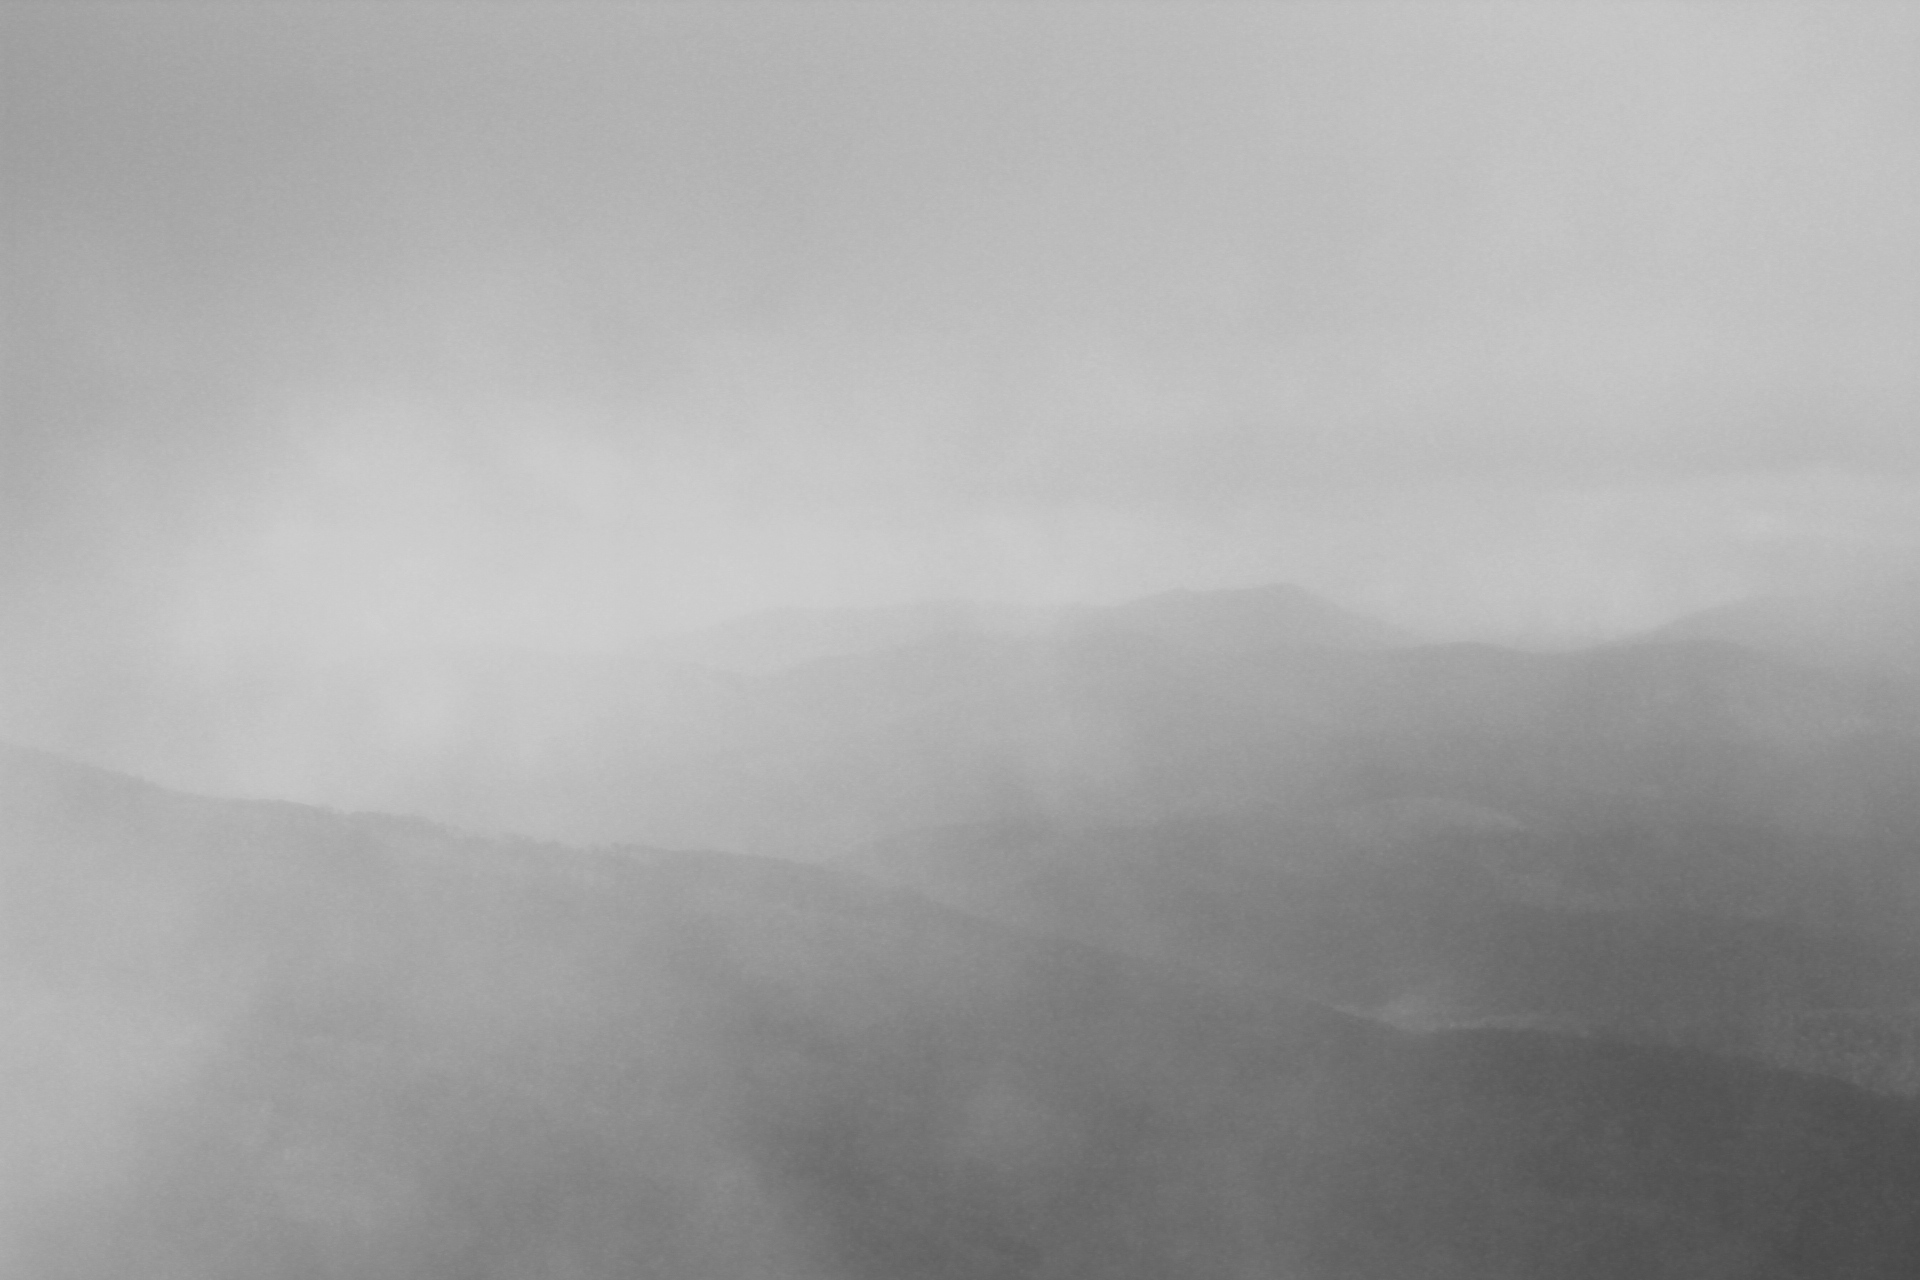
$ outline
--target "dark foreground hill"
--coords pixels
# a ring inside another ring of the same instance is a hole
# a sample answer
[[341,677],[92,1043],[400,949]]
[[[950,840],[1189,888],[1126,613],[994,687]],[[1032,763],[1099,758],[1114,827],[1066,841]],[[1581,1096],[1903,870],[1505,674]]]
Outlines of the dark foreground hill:
[[933,829],[883,840],[837,863],[988,919],[1149,959],[1234,985],[1291,992],[1407,1026],[1530,1025],[1719,1049],[1910,1095],[1920,1093],[1920,869],[1911,848],[1703,825],[1625,825],[1538,832],[1497,811],[1443,800],[1400,800],[1299,819],[1269,809],[1114,828],[1013,821]]
[[578,850],[467,839],[417,822],[188,798],[27,753],[0,753],[0,1040],[6,1068],[0,1274],[58,1280],[490,1279],[494,1277],[861,1280],[1007,1277],[1587,1278],[1910,1277],[1920,1265],[1920,1117],[1904,1106],[1806,1077],[1590,1039],[1496,1032],[1421,1037],[992,925],[829,871],[723,855]]

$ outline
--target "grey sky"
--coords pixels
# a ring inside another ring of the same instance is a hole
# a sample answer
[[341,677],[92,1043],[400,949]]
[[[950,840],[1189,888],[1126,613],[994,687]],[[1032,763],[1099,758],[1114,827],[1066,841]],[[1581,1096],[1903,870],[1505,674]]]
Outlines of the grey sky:
[[1293,579],[1410,622],[1456,631],[1625,627],[1778,578],[1900,560],[1920,552],[1920,10],[1910,5],[959,5],[10,7],[0,12],[0,209],[6,233],[0,560],[15,652],[147,636],[221,654],[263,644],[339,649],[455,638],[589,644],[759,605],[930,597],[1101,598],[1166,587]]

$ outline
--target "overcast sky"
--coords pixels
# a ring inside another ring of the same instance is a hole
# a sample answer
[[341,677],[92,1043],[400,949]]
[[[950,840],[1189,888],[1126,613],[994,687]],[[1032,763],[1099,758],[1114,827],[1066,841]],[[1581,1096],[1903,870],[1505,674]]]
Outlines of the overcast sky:
[[741,7],[7,5],[0,13],[0,211],[5,234],[0,530],[4,641],[17,654],[146,637],[214,653],[293,644],[329,651],[454,639],[590,645],[764,605],[929,598],[1108,599],[1161,588],[1292,580],[1443,633],[1593,632],[1637,625],[1765,583],[1914,558],[1920,540],[1920,5],[1744,4],[780,5]]

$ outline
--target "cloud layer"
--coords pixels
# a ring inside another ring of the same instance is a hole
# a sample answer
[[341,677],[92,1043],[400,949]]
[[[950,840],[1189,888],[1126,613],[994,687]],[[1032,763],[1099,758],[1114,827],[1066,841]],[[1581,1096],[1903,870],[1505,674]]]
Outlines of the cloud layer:
[[12,7],[4,18],[5,419],[0,425],[0,572],[17,609],[3,638],[19,654],[159,636],[207,653],[296,644],[338,650],[461,639],[593,644],[759,605],[942,596],[1109,597],[1158,587],[1293,578],[1449,631],[1590,633],[1640,623],[1771,580],[1911,557],[1920,543],[1920,266],[1907,220],[1920,204],[1920,20],[1909,6],[805,6],[785,7]]

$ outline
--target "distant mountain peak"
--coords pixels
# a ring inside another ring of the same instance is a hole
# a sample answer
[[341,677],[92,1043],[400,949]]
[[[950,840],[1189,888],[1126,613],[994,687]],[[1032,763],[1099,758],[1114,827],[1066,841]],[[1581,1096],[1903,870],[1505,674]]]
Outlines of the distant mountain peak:
[[1678,619],[1654,632],[1652,638],[1720,641],[1826,668],[1877,673],[1910,679],[1920,678],[1920,575],[1759,595],[1717,606]]
[[1401,647],[1418,642],[1414,636],[1388,624],[1348,610],[1315,593],[1290,583],[1212,590],[1174,589],[1113,606],[1082,611],[1073,622],[1078,628],[1142,632],[1160,639],[1209,650],[1246,650],[1274,647],[1373,649]]

